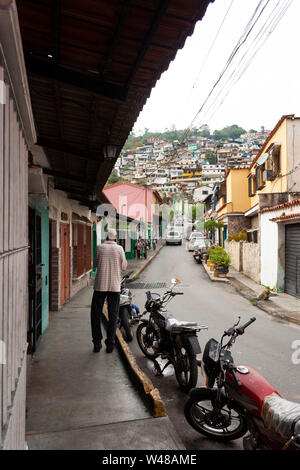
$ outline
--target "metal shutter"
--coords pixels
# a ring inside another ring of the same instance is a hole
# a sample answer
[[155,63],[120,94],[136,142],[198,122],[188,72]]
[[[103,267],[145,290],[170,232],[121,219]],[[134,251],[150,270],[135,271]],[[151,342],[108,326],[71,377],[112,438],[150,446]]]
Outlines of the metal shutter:
[[293,224],[291,225],[287,225],[285,229],[285,292],[295,296],[300,297],[300,224]]

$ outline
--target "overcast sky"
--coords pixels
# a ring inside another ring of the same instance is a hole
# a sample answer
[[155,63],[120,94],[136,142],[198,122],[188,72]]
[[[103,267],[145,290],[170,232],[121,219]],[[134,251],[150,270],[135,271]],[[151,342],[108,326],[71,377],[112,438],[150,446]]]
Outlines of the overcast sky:
[[[134,127],[136,134],[148,127],[152,131],[164,130],[174,125],[179,129],[187,128],[215,83],[225,65],[227,60],[260,0],[215,0],[208,8],[203,20],[197,23],[193,35],[188,38],[183,49],[178,52],[174,61],[156,84]],[[216,107],[201,115],[194,125],[208,124],[211,130],[223,128],[228,125],[237,124],[248,130],[252,128],[259,129],[262,125],[271,130],[283,114],[295,114],[300,117],[300,62],[299,57],[300,35],[300,0],[293,0],[290,7],[277,27],[259,51],[251,64],[237,84],[233,87],[221,106],[217,106],[223,95],[216,102]],[[278,2],[282,6],[288,0],[270,0],[256,27],[257,31],[270,16],[271,12]],[[229,7],[230,8],[221,31],[200,75],[199,73],[204,60]],[[248,54],[252,49],[250,36],[246,43]],[[223,87],[216,87],[215,93]],[[255,37],[255,27],[251,34]],[[210,116],[216,110],[215,115]]]

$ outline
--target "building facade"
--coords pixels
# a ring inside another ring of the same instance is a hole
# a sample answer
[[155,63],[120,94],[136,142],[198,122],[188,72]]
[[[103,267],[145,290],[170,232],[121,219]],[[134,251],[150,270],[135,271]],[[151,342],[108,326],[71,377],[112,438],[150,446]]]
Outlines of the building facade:
[[17,12],[13,4],[9,2],[0,2],[0,171],[0,186],[2,193],[0,201],[0,334],[2,349],[0,364],[0,449],[25,449],[25,411],[26,389],[26,364],[28,317],[28,221],[28,150],[35,140],[36,136],[31,107],[25,65],[23,59]]

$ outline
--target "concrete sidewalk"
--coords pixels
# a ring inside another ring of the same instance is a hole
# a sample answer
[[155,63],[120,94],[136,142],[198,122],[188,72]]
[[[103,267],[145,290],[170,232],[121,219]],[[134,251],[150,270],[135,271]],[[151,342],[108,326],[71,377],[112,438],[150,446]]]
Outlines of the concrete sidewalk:
[[165,240],[163,239],[159,239],[157,245],[156,250],[151,249],[147,251],[147,258],[145,259],[142,255],[140,259],[135,258],[128,260],[128,264],[126,272],[131,272],[133,271],[129,280],[132,281],[145,269],[158,254],[165,244]]
[[116,348],[113,353],[107,354],[104,346],[99,353],[93,353],[90,328],[90,306],[92,295],[92,287],[82,290],[58,312],[52,313],[48,329],[41,339],[38,349],[30,363],[28,374],[27,409],[27,433],[26,437],[29,449],[81,450],[85,449],[108,450],[175,450],[184,448],[168,417],[153,418],[144,401],[136,389]]
[[271,292],[269,300],[259,300],[258,296],[265,287],[257,283],[242,273],[237,271],[232,267],[230,267],[227,277],[221,278],[215,277],[209,267],[204,262],[202,265],[211,281],[228,283],[234,287],[239,293],[250,301],[259,308],[269,314],[300,325],[300,299],[285,293],[275,293]]
[[258,300],[257,298],[264,288],[262,285],[258,284],[242,273],[235,270],[231,266],[227,278],[227,279],[231,285],[237,289],[241,294],[262,310],[271,315],[276,316],[295,323],[300,324],[300,299],[285,293],[271,293],[269,299],[270,300]]

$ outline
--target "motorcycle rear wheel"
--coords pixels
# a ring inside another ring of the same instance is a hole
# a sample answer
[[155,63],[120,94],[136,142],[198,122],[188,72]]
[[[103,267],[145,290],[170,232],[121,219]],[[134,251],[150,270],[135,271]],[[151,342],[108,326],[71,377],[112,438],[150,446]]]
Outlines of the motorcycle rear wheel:
[[122,332],[124,338],[127,342],[131,342],[133,340],[133,336],[132,327],[130,321],[130,314],[126,306],[120,310],[120,322],[121,328],[124,332],[125,333]]
[[153,347],[154,341],[159,341],[159,339],[153,326],[146,321],[142,321],[138,326],[136,332],[137,341],[141,350],[147,358],[153,359],[159,355]]
[[242,413],[238,409],[234,408],[228,409],[225,405],[217,414],[213,410],[213,403],[215,398],[215,394],[212,390],[203,388],[200,395],[190,397],[186,403],[184,409],[185,416],[189,424],[198,432],[209,437],[223,442],[237,439],[243,436],[248,430],[246,419]]
[[180,387],[184,392],[188,393],[190,389],[194,388],[196,386],[198,378],[198,367],[197,363],[196,356],[192,350],[191,344],[187,343],[183,343],[179,346],[178,344],[176,347],[176,355],[174,368],[177,381]]

